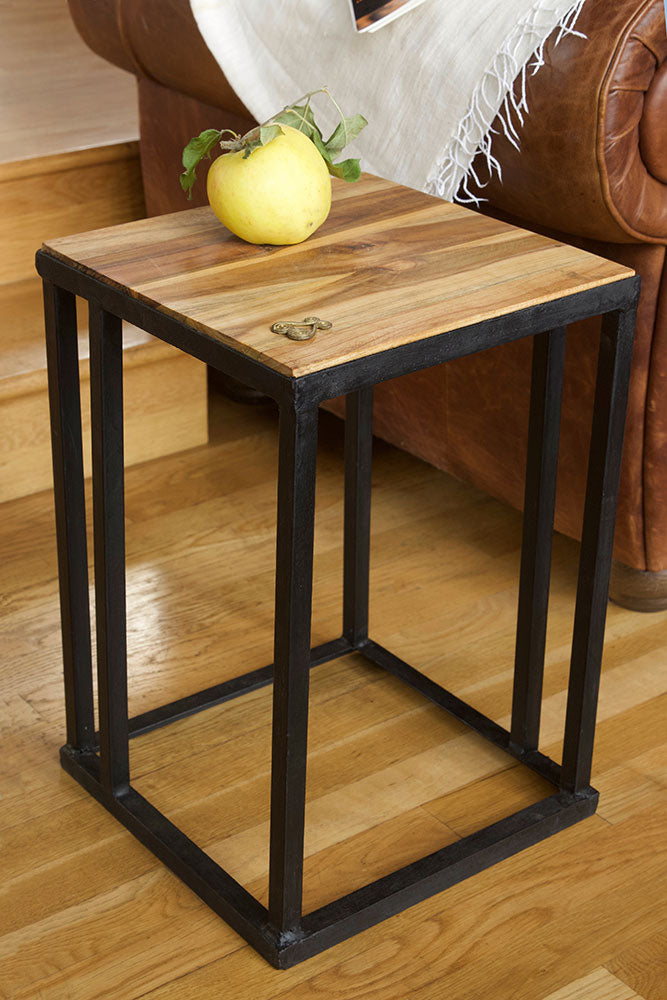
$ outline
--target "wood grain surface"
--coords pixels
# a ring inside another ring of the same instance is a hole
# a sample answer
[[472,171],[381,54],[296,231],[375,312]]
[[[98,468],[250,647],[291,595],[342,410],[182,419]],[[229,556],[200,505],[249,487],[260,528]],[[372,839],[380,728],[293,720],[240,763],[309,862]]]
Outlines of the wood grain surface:
[[[0,997],[36,1000],[439,1000],[664,1000],[667,977],[664,894],[667,848],[665,647],[667,614],[642,615],[609,605],[593,778],[602,795],[598,814],[284,973],[271,968],[58,767],[64,720],[52,497],[45,492],[0,506],[0,620],[3,654],[0,724]],[[215,398],[212,444],[128,469],[126,497],[130,710],[137,713],[271,661],[274,584],[277,416],[273,407],[248,407]],[[543,783],[393,678],[354,655],[314,669],[311,686],[305,888],[308,910],[543,797]],[[374,450],[370,632],[378,640],[502,723],[510,710],[521,520],[519,513],[378,440]],[[263,899],[266,887],[271,692],[268,687],[132,741],[132,774],[135,785]],[[322,414],[318,462],[313,643],[336,637],[341,629],[342,433],[336,417]],[[541,749],[557,757],[562,734],[578,548],[572,540],[555,536]]]
[[[334,183],[334,203],[328,220],[310,239],[293,247],[254,246],[241,241],[219,224],[208,207],[81,235],[46,241],[43,248],[181,319],[283,373],[298,376],[623,278],[633,273],[621,265],[390,182],[367,175],[357,184]],[[293,342],[269,329],[276,320],[298,320],[313,315],[332,322],[333,330],[320,332],[311,341]]]

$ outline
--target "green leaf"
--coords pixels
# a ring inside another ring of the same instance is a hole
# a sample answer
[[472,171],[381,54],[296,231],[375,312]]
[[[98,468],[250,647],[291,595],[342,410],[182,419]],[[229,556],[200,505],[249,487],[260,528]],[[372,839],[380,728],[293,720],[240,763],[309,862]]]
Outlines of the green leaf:
[[253,137],[246,140],[245,149],[243,159],[248,158],[256,149],[269,143],[279,135],[284,134],[282,128],[277,124],[270,123],[261,126],[249,134]]
[[272,118],[272,122],[288,125],[300,131],[304,132],[309,138],[313,138],[313,133],[317,133],[322,138],[321,134],[317,126],[314,118],[314,114],[310,105],[295,106],[287,107],[281,112]]
[[332,158],[323,141],[320,131],[317,128],[310,137],[317,149],[328,164],[332,164]]
[[349,117],[345,117],[341,120],[332,134],[325,144],[332,158],[338,155],[346,145],[354,139],[368,123],[366,119],[359,113]]
[[185,170],[180,176],[180,182],[183,189],[188,195],[188,199],[192,198],[192,188],[196,179],[196,168],[204,157],[210,157],[211,150],[220,139],[222,134],[219,130],[208,129],[196,137],[192,138],[183,150],[182,161]]
[[361,173],[359,159],[349,159],[335,165],[333,159],[341,150],[347,142],[355,138],[367,123],[366,119],[360,115],[354,115],[341,121],[329,140],[325,143],[320,130],[315,121],[311,106],[302,105],[286,108],[271,121],[280,122],[298,129],[308,135],[327,164],[329,171],[332,175],[351,182],[359,180]]
[[329,173],[334,176],[342,179],[348,182],[355,182],[359,180],[361,176],[360,159],[351,158],[337,163],[328,162]]

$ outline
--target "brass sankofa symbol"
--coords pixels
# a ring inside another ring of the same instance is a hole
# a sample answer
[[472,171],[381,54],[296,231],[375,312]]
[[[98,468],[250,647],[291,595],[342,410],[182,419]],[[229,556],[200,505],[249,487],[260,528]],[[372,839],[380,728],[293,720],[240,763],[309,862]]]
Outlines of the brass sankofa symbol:
[[286,321],[281,321],[274,323],[271,327],[272,332],[284,335],[293,340],[300,341],[308,340],[315,336],[317,330],[328,330],[332,328],[332,323],[328,321],[319,319],[318,317],[306,317],[302,322]]

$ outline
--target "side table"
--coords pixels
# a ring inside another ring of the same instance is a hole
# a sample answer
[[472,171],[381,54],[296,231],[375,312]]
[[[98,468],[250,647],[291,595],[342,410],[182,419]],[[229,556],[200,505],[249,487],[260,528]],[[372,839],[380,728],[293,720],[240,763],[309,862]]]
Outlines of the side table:
[[[621,265],[368,175],[356,186],[337,184],[331,217],[309,241],[291,248],[244,245],[220,226],[207,208],[50,241],[37,255],[37,268],[44,281],[63,643],[67,741],[61,752],[62,766],[273,965],[286,968],[594,813],[597,801],[590,774],[623,433],[639,279]],[[274,663],[128,720],[127,700],[121,323],[123,319],[276,399],[280,410]],[[534,336],[531,401],[511,729],[506,730],[368,637],[369,547],[373,387],[376,383],[526,336]],[[309,669],[354,651],[399,678],[554,785],[553,795],[304,916],[302,890]],[[273,682],[269,906],[265,907],[131,786],[128,738]],[[603,313],[562,759],[559,764],[538,751],[566,324]],[[317,428],[319,403],[346,394],[343,623],[341,636],[313,649],[310,644]],[[99,734],[94,724],[75,295],[89,302]],[[299,342],[271,329],[277,321],[299,321],[313,315],[333,325]]]

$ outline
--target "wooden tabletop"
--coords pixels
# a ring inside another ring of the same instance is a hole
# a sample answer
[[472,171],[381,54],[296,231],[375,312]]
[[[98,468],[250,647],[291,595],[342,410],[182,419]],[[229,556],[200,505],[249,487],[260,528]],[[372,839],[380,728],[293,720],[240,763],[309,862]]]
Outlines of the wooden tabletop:
[[[374,353],[628,277],[634,272],[611,261],[367,174],[356,184],[334,181],[334,200],[329,218],[309,240],[292,247],[253,246],[230,234],[207,207],[45,242],[44,250],[201,330],[278,371],[296,377]],[[269,329],[275,321],[296,320],[315,315],[334,324],[308,341],[293,341]]]

